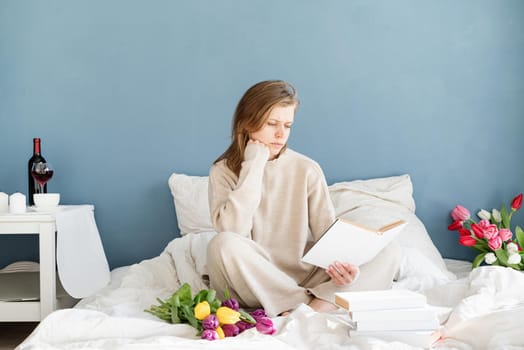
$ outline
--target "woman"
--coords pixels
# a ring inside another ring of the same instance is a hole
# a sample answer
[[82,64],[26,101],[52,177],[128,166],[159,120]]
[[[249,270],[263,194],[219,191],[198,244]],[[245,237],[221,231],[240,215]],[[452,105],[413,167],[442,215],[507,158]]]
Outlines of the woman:
[[360,268],[364,275],[355,281],[359,271],[357,267],[344,262],[334,262],[325,270],[300,261],[303,255],[336,219],[323,172],[316,162],[288,148],[287,144],[298,103],[295,87],[285,81],[263,81],[249,88],[239,102],[233,118],[231,146],[212,164],[209,177],[209,197],[212,222],[218,234],[208,245],[208,266],[211,287],[220,292],[227,288],[242,306],[249,308],[263,307],[270,316],[284,314],[304,303],[318,311],[335,311],[334,292],[358,289],[388,289],[399,266],[400,256],[398,245],[385,248],[376,259]]

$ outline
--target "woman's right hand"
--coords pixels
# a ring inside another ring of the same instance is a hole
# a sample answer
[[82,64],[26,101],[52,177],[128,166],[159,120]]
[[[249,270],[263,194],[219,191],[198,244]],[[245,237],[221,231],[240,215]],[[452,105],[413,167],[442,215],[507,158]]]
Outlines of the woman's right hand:
[[268,160],[270,156],[270,151],[268,146],[261,142],[262,141],[250,139],[247,144],[244,153],[244,159],[253,159],[260,153],[258,152],[263,152],[268,155],[266,157]]

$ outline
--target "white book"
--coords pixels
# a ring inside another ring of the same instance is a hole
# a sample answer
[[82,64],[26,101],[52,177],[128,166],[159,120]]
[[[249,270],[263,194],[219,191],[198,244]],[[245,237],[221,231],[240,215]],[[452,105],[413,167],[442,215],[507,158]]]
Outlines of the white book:
[[308,263],[324,268],[326,268],[335,261],[346,262],[358,266],[366,263],[371,260],[400,233],[407,223],[402,220],[392,222],[379,228],[372,228],[344,219],[338,218],[326,231],[307,253],[303,256],[302,261]]
[[424,349],[430,348],[440,339],[441,335],[440,330],[416,331],[362,331],[350,330],[349,333],[350,337],[358,337],[375,338],[390,342],[395,341],[401,342],[415,347],[426,348]]
[[424,319],[415,319],[411,320],[407,319],[403,320],[363,320],[353,321],[353,328],[358,331],[420,331],[437,330],[440,326],[439,322],[435,314],[434,316]]
[[390,289],[388,290],[360,291],[348,292],[341,292],[335,293],[335,303],[339,306],[351,312],[355,311],[370,310],[393,309],[414,308],[427,307],[427,299],[425,295],[405,289]]
[[437,317],[436,309],[425,305],[424,307],[393,309],[367,310],[355,311],[350,311],[349,315],[352,321],[375,321],[379,320],[388,321],[394,321],[431,320]]

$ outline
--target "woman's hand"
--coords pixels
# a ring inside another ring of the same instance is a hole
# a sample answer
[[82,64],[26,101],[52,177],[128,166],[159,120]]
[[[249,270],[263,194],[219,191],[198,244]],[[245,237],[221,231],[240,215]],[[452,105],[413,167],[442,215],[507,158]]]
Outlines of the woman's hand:
[[[247,145],[247,146],[252,145],[257,145],[254,147],[260,147],[258,151],[263,150],[263,152],[267,152],[268,154],[268,160],[270,157],[270,149],[267,145],[262,142],[258,140],[253,139],[249,139]],[[254,155],[259,152],[253,151],[257,149],[257,148],[252,148],[253,146],[249,147],[246,147],[245,155],[245,159],[246,158],[254,157]],[[253,149],[249,150],[251,148]]]
[[338,286],[343,286],[352,283],[356,278],[358,276],[359,270],[357,266],[347,263],[342,263],[337,261],[327,267],[326,272],[330,277],[333,282]]
[[248,144],[258,144],[268,147],[267,145],[260,141],[255,139],[249,139],[248,142]]

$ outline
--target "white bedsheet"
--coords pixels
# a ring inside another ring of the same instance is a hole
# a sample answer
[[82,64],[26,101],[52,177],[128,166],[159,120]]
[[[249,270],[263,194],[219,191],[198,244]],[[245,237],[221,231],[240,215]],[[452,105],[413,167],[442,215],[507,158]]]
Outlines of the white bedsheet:
[[[82,301],[73,309],[55,311],[49,315],[17,349],[21,350],[42,349],[316,349],[416,349],[406,344],[369,338],[349,338],[343,312],[328,314],[315,312],[306,305],[302,305],[288,316],[273,319],[278,330],[274,336],[262,335],[252,328],[236,337],[212,342],[198,339],[193,328],[187,325],[170,325],[142,311],[156,302],[155,297],[167,298],[180,286],[180,281],[189,281],[197,289],[205,287],[202,277],[206,272],[202,251],[211,237],[212,233],[188,236],[173,240],[159,256],[129,267],[113,270],[113,283],[95,295]],[[508,268],[494,267],[480,267],[468,273],[469,264],[461,264],[456,261],[447,261],[449,265],[461,269],[457,279],[434,278],[418,283],[413,279],[402,280],[395,284],[395,288],[410,288],[426,294],[431,305],[439,307],[444,338],[434,346],[439,349],[524,349],[524,337],[519,335],[524,319],[524,274]]]

